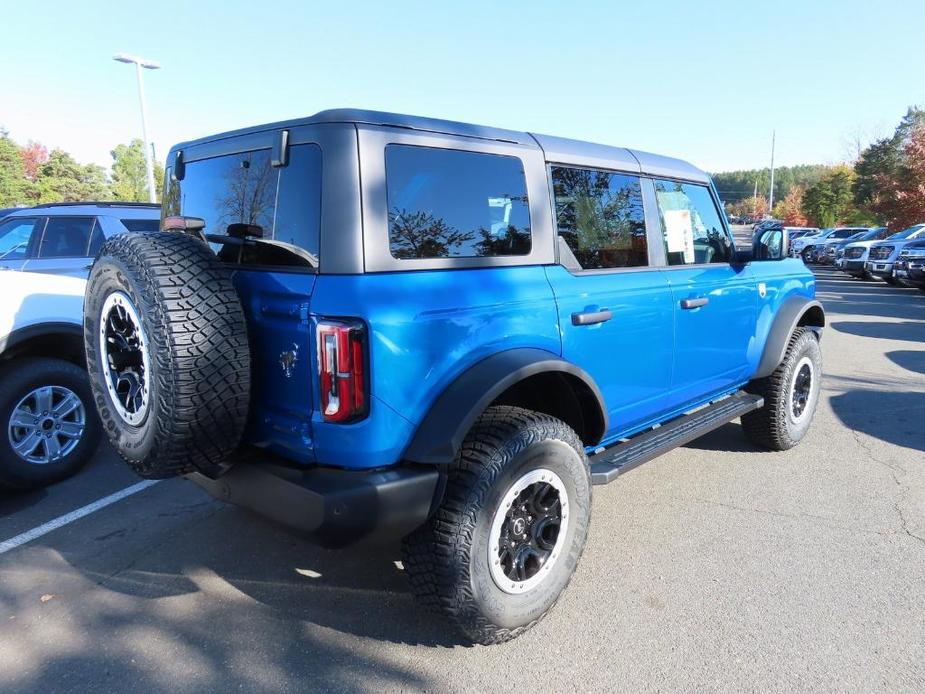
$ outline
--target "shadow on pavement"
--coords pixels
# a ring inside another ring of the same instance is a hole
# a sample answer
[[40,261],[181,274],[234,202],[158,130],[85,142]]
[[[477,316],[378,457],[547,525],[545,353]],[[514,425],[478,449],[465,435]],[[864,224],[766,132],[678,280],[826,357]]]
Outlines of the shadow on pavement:
[[724,452],[767,452],[763,449],[752,445],[745,437],[741,424],[737,421],[728,423],[701,437],[685,445],[684,447],[698,450]]
[[854,279],[846,275],[817,273],[817,290],[819,297],[828,313],[888,318],[911,319],[921,319],[925,303],[920,292],[914,289],[890,286],[883,283]]
[[[64,542],[58,547],[33,543],[30,552],[5,569],[0,591],[0,642],[16,646],[7,655],[17,666],[0,675],[0,689],[10,691],[3,682],[14,682],[25,691],[123,691],[131,686],[142,691],[223,691],[236,685],[250,691],[291,691],[314,690],[365,691],[371,681],[388,682],[390,687],[423,691],[435,686],[405,664],[381,657],[380,641],[433,647],[460,645],[450,625],[426,613],[411,597],[403,572],[396,564],[399,546],[328,551],[312,545],[243,510],[217,503],[177,486],[187,500],[185,511],[151,514],[152,506],[141,507],[154,517],[121,518],[119,533],[88,535],[79,542]],[[46,591],[55,594],[46,604],[38,599]],[[97,680],[103,672],[109,681]]]
[[150,599],[171,598],[204,590],[193,577],[200,571],[214,577],[213,583],[246,602],[270,608],[276,622],[292,626],[310,624],[365,638],[426,646],[462,645],[448,624],[424,611],[411,595],[405,574],[398,563],[401,553],[397,542],[390,546],[361,546],[338,550],[326,550],[316,546],[265,519],[239,508],[210,501],[203,503],[213,511],[194,524],[180,522],[170,536],[158,535],[156,545],[118,572],[111,573],[112,557],[83,559],[79,554],[63,553],[68,562],[103,588],[136,597]]
[[48,495],[48,492],[44,489],[25,491],[10,490],[0,488],[0,518],[10,515],[22,510],[32,507]]
[[868,389],[855,389],[830,397],[829,402],[835,414],[847,427],[888,443],[918,451],[925,451],[925,429],[920,425],[925,418],[925,393],[915,392],[893,392]]
[[869,338],[908,341],[920,343],[925,339],[925,323],[916,321],[892,322],[867,322],[841,321],[830,324],[832,328],[841,332]]
[[897,365],[907,370],[921,374],[925,374],[925,344],[922,350],[897,350],[886,353],[886,356]]

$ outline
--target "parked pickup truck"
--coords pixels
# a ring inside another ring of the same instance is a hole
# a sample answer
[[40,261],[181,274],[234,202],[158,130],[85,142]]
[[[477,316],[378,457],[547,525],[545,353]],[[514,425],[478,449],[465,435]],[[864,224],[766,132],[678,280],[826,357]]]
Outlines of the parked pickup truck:
[[107,241],[92,268],[86,295],[83,336],[97,408],[112,444],[143,478],[186,475],[218,498],[250,508],[329,546],[403,538],[403,564],[414,592],[474,642],[497,643],[521,635],[547,613],[571,579],[584,547],[591,514],[591,488],[738,417],[753,444],[773,450],[790,449],[806,435],[819,397],[822,368],[819,341],[825,320],[812,273],[788,254],[787,232],[779,228],[761,233],[747,252],[737,252],[709,176],[683,161],[630,149],[453,122],[358,110],[335,110],[178,144],[168,153],[162,232],[118,236]]

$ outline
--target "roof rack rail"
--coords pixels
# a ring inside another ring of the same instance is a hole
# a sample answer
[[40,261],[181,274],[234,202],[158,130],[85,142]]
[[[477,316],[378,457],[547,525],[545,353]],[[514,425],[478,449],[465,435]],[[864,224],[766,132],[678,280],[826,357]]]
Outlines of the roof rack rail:
[[162,207],[159,203],[133,202],[127,201],[72,201],[70,202],[46,203],[35,205],[32,209],[67,206],[88,206],[111,207],[123,207],[156,208]]

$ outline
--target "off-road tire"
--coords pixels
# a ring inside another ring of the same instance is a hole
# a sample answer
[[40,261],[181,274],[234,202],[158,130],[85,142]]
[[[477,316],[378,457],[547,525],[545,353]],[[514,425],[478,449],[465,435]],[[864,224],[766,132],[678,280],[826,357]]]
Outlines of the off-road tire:
[[[55,358],[22,358],[9,361],[0,368],[0,488],[19,490],[34,489],[52,484],[72,475],[85,465],[97,448],[100,438],[100,424],[94,408],[86,372],[72,363]],[[12,412],[24,397],[32,391],[43,386],[56,386],[68,389],[80,399],[84,410],[84,429],[75,446],[58,460],[40,464],[27,462],[14,451],[9,433]]]
[[[403,562],[414,594],[425,605],[444,614],[464,636],[476,643],[493,644],[508,641],[530,629],[548,613],[568,584],[584,548],[591,511],[590,473],[582,442],[570,427],[554,417],[514,407],[491,407],[473,424],[448,475],[444,499],[432,518],[403,541]],[[500,590],[491,574],[488,551],[492,520],[506,492],[531,469],[555,470],[567,489],[569,520],[561,552],[545,578],[529,591],[515,595]]]
[[[812,421],[819,397],[822,372],[821,352],[816,334],[810,330],[802,327],[796,329],[791,336],[783,361],[770,376],[752,381],[746,388],[747,392],[763,396],[765,403],[763,407],[742,416],[741,421],[746,436],[752,443],[768,449],[782,451],[794,447],[805,435]],[[797,366],[803,363],[804,358],[811,362],[812,374],[811,388],[805,415],[796,421],[793,416],[791,386],[798,373]]]
[[[250,357],[245,316],[228,267],[222,264],[202,241],[178,232],[121,234],[105,242],[91,271],[86,292],[84,319],[87,365],[96,408],[108,438],[123,459],[143,478],[160,479],[198,471],[213,478],[225,471],[229,454],[238,446],[245,427],[250,394]],[[108,296],[121,292],[134,306],[149,344],[148,406],[142,422],[131,424],[118,414],[105,380],[100,334],[101,311]]]

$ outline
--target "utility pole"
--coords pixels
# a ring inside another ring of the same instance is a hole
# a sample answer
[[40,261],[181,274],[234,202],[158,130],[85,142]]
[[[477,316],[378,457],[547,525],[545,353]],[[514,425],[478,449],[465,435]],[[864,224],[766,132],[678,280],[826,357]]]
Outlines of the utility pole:
[[775,147],[776,131],[772,131],[772,146],[771,151],[770,174],[769,208],[769,215],[773,209],[774,199],[774,163]]
[[757,197],[758,183],[758,179],[756,178],[755,182],[753,198],[753,216],[757,216]]
[[126,54],[117,54],[113,59],[119,62],[135,64],[142,121],[143,149],[145,158],[147,186],[149,195],[149,202],[156,203],[156,194],[153,170],[152,148],[149,144],[147,129],[146,104],[143,86],[142,69],[160,69],[160,65],[153,61]]

